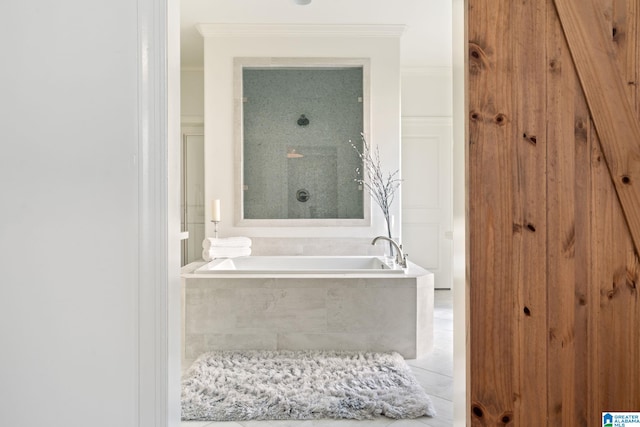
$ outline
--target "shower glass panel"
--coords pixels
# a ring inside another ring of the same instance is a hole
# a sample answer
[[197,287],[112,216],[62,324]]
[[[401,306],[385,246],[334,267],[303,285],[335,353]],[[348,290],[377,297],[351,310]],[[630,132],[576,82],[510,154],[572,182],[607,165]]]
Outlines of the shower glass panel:
[[[356,181],[356,169],[363,165],[356,149],[362,151],[361,133],[365,131],[367,117],[365,60],[355,64],[325,65],[244,65],[240,68],[241,90],[240,118],[241,152],[241,204],[240,221],[265,220],[293,220],[281,225],[309,225],[308,220],[315,220],[315,224],[322,225],[322,220],[345,220],[353,222],[344,225],[363,225],[369,218],[365,193]],[[297,219],[308,221],[296,224]]]

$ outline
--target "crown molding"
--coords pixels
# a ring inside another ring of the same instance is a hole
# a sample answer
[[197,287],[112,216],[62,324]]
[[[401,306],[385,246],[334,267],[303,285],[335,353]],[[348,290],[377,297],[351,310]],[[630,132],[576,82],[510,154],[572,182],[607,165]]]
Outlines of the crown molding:
[[339,24],[239,24],[202,23],[195,26],[203,38],[214,37],[372,37],[401,37],[406,27],[405,25],[395,25]]

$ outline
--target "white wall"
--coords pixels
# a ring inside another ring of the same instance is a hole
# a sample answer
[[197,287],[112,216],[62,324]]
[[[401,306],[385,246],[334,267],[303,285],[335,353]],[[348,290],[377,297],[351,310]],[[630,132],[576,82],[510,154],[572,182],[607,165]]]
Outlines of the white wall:
[[197,125],[202,125],[204,122],[204,69],[186,69],[182,68],[180,77],[181,79],[181,112],[182,124],[186,126]]
[[403,196],[402,208],[403,212],[403,247],[414,262],[434,273],[436,288],[450,289],[452,285],[451,263],[452,255],[452,119],[452,67],[430,67],[428,68],[406,68],[402,70],[402,165],[404,181],[402,186]]
[[[235,227],[233,220],[235,174],[233,76],[233,57],[338,57],[371,58],[371,143],[379,145],[384,169],[394,170],[400,167],[400,86],[399,37],[351,37],[347,36],[319,37],[266,37],[246,35],[242,37],[205,37],[205,176],[206,200],[221,199],[222,210],[221,235],[246,235],[254,237],[370,237],[377,234],[385,234],[384,222],[377,206],[372,206],[372,227]],[[393,208],[398,228],[400,215],[398,202]],[[213,235],[213,225],[207,221],[207,236]],[[208,210],[204,217],[211,218]]]
[[402,69],[402,96],[401,100],[402,112],[403,117],[452,117],[452,71],[451,67],[425,67],[423,68],[406,68]]
[[36,1],[0,1],[0,48],[3,64],[0,68],[0,128],[2,132],[2,152],[0,156],[0,273],[0,426],[138,426],[137,293],[138,222],[137,197],[139,167],[137,163],[138,117],[137,1],[124,0],[97,1],[66,0],[62,2]]

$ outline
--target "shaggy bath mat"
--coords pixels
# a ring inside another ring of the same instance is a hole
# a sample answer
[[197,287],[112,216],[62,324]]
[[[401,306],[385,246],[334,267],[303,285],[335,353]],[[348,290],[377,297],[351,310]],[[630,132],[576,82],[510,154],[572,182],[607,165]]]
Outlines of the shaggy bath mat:
[[382,416],[396,419],[435,415],[434,405],[416,380],[402,356],[396,353],[342,352],[314,351],[255,351],[233,352],[220,351],[202,354],[188,370],[182,383],[182,420],[223,421],[336,418],[367,419]]

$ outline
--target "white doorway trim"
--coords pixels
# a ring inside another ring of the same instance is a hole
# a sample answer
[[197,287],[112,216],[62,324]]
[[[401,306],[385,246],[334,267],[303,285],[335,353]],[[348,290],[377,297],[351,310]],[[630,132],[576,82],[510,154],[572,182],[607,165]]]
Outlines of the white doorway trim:
[[138,315],[137,378],[135,382],[138,392],[138,411],[136,423],[139,427],[178,427],[180,423],[180,307],[179,254],[180,222],[179,215],[180,77],[179,64],[180,0],[138,0],[138,162],[139,166],[138,187],[138,286],[137,293]]
[[466,250],[467,240],[466,217],[466,138],[467,132],[466,71],[466,57],[467,47],[466,20],[467,0],[453,0],[452,20],[453,78],[453,263],[452,268],[453,273],[454,359],[454,376],[453,399],[454,427],[470,426],[469,395],[468,371],[469,367],[469,352],[467,338],[467,307]]

